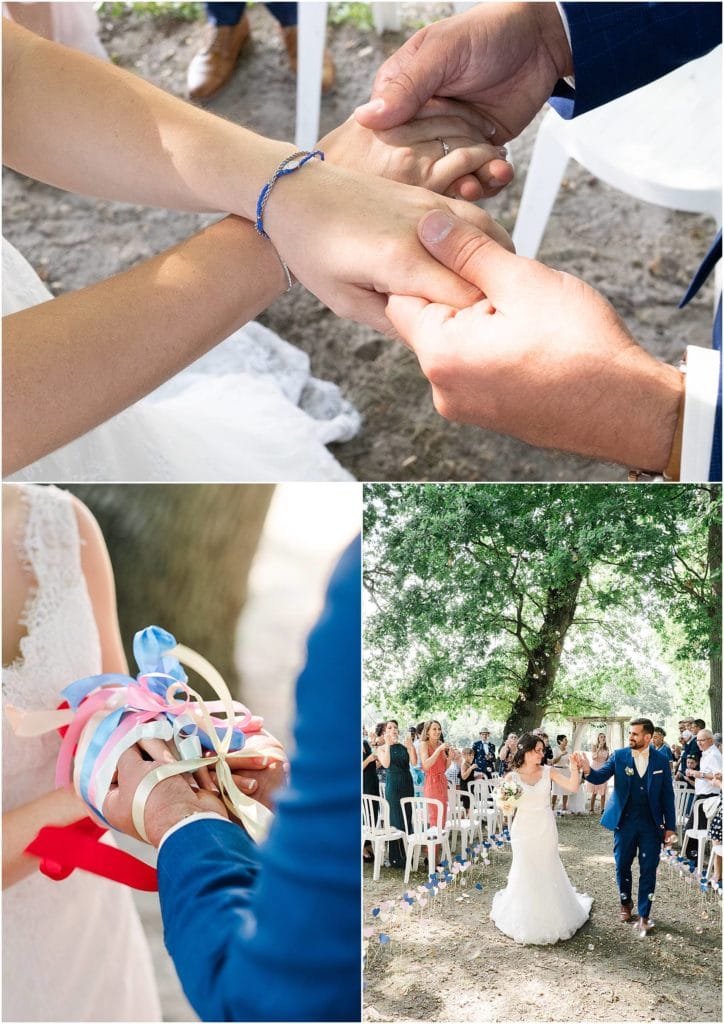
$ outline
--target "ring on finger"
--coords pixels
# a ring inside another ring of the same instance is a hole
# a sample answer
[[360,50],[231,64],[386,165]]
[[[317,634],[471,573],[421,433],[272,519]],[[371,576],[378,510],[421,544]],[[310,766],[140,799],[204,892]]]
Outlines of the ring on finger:
[[443,157],[445,157],[450,153],[450,148],[448,144],[441,137],[437,137],[437,141],[439,141],[442,147],[443,153]]

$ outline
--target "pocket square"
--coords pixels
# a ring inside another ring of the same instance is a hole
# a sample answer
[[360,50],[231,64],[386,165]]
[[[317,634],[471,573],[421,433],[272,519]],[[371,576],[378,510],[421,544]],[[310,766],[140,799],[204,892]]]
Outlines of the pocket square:
[[655,774],[663,774],[663,770],[656,770],[652,773]]

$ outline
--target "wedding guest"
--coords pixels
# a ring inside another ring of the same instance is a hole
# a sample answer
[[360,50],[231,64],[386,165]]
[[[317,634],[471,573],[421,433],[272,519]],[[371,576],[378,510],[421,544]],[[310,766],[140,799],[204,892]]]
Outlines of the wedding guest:
[[654,747],[666,756],[669,761],[673,763],[674,757],[673,752],[670,747],[665,741],[666,733],[663,727],[658,726],[654,730],[652,741]]
[[[386,722],[378,722],[375,728],[375,739],[374,746],[376,753],[379,753],[379,748],[385,744],[385,734]],[[377,771],[379,791],[380,795],[384,795],[384,790],[386,779],[386,769],[377,757]]]
[[[362,748],[363,794],[378,797],[380,796],[379,781],[377,774],[377,754],[368,741],[364,738]],[[371,844],[369,841],[364,844],[363,860],[371,862],[374,858]]]
[[[654,475],[676,480],[721,480],[721,302],[714,317],[713,348],[689,346],[686,373],[653,357],[639,346],[609,302],[592,288],[538,262],[500,251],[484,234],[442,211],[422,217],[418,231],[425,247],[448,268],[461,270],[487,297],[462,316],[452,314],[449,305],[423,303],[408,296],[391,296],[386,310],[403,341],[412,348],[432,386],[434,404],[442,416],[516,437],[539,447],[561,449],[630,467],[632,478]],[[388,59],[376,75],[371,101],[358,109],[356,117],[367,127],[383,130],[405,121],[427,97],[441,94],[466,100],[489,117],[501,142],[516,137],[548,101],[563,118],[575,117],[636,89],[715,49],[722,40],[721,7],[714,3],[565,3],[475,4],[469,11],[424,27]],[[719,231],[680,304],[685,305],[695,296],[722,256]],[[686,400],[703,410],[696,423],[684,410]]]
[[469,783],[473,781],[476,769],[473,750],[470,746],[462,749],[462,758],[460,766],[460,776],[458,786],[461,792],[461,799],[468,812],[470,808],[470,796],[468,788]]
[[[701,756],[701,751],[696,739],[697,731],[687,727],[682,734],[684,741],[684,746],[681,761],[686,762],[692,757],[698,766]],[[692,719],[689,724],[694,728],[695,724]]]
[[[400,736],[397,720],[391,719],[385,723],[384,742],[377,750],[379,761],[386,771],[385,798],[389,804],[390,824],[394,827],[409,833],[411,829],[411,821],[403,816],[403,811],[400,803],[401,799],[414,796],[414,788],[409,766],[416,764],[416,754],[410,735],[406,736],[404,744],[400,742]],[[403,840],[396,840],[389,843],[389,855],[390,865],[394,868],[403,868],[405,863]]]
[[551,764],[553,760],[553,752],[547,733],[541,731],[540,736],[544,744],[544,752],[542,764]]
[[429,825],[444,827],[447,817],[448,789],[445,773],[451,762],[449,745],[444,740],[441,723],[436,720],[426,721],[420,740],[420,760],[425,773],[423,792],[426,798],[440,801],[442,805],[442,819],[438,820],[437,807],[431,806],[429,814]]
[[499,773],[503,775],[512,770],[512,763],[517,751],[518,741],[518,737],[516,733],[510,732],[499,751]]
[[[74,791],[55,788],[55,768],[61,737],[55,733],[33,738],[18,738],[3,713],[3,978],[2,985],[3,1019],[19,1021],[103,1021],[161,1020],[161,1010],[147,941],[129,889],[89,873],[76,870],[60,883],[39,872],[40,859],[23,852],[43,826],[67,826],[88,817],[88,807]],[[57,707],[68,681],[105,672],[128,673],[117,618],[113,573],[102,533],[88,509],[68,492],[49,487],[5,484],[2,489],[3,573],[3,708],[9,703],[22,707]],[[95,964],[90,976],[84,968]]]
[[[594,770],[601,769],[611,755],[607,744],[606,733],[600,731],[590,753],[592,754],[591,763]],[[607,783],[594,784],[589,782],[587,786],[588,791],[591,795],[590,814],[595,814],[595,806],[596,796],[598,796],[600,801],[600,813],[603,814],[605,808],[607,789]]]
[[[153,789],[146,804],[144,822],[151,843],[158,848],[159,892],[166,944],[190,1002],[202,1019],[216,1021],[360,1021],[359,933],[360,889],[356,860],[359,837],[359,773],[348,754],[355,739],[360,686],[360,548],[357,540],[344,553],[330,583],[325,609],[309,639],[307,664],[297,682],[297,714],[290,770],[291,783],[276,800],[276,817],[267,841],[257,847],[240,825],[229,821],[225,805],[210,792],[202,791],[207,804],[200,815],[199,795],[183,774],[165,779]],[[144,760],[135,746],[118,761],[118,788],[107,797],[103,809],[113,826],[133,835],[132,804],[139,783],[162,762]],[[319,773],[319,730],[335,770]],[[398,733],[389,730],[385,738],[393,741]]]
[[445,771],[445,774],[449,784],[454,788],[459,788],[459,781],[461,772],[461,768],[460,764],[462,755],[459,749],[452,747],[449,752],[448,762],[448,766]]
[[[556,737],[557,746],[553,753],[552,765],[556,767],[560,772],[570,778],[570,753],[568,750],[568,739],[565,734],[561,734]],[[552,788],[552,807],[555,811],[558,796],[562,796],[562,804],[561,813],[566,814],[568,810],[568,793],[565,789],[554,782]]]
[[420,761],[419,747],[420,739],[424,726],[424,721],[410,728],[410,733],[417,760],[416,764],[411,765],[411,774],[412,773],[416,796],[422,795],[422,790],[424,782],[424,771],[421,766]]
[[476,768],[480,775],[490,779],[493,777],[495,764],[495,745],[490,739],[490,731],[486,726],[480,730],[479,739],[474,742],[472,747]]
[[[251,29],[245,3],[225,3],[204,3],[207,21],[202,45],[189,64],[187,75],[187,94],[190,99],[202,101],[209,100],[228,84],[234,72],[241,50],[250,37]],[[297,68],[297,40],[298,4],[293,2],[271,3],[264,5],[277,22],[282,42],[286,50],[290,69],[296,76]],[[330,51],[325,47],[322,78],[322,93],[328,92],[334,84],[336,71]]]
[[[686,825],[686,829],[701,829],[706,828],[706,819],[701,802],[696,802],[699,798],[716,794],[721,791],[713,781],[715,774],[722,772],[722,753],[715,747],[711,730],[701,729],[695,738],[701,752],[701,756],[698,768],[687,768],[687,776],[694,780],[695,798],[695,803]],[[690,858],[695,857],[698,844],[696,840],[690,839],[684,852],[686,856]],[[693,822],[695,811],[697,815],[697,821]]]
[[714,743],[718,750],[721,752],[722,748],[722,732],[715,732],[713,735]]
[[[487,191],[491,169],[508,168],[495,147],[483,143],[484,118],[446,100],[390,141],[364,129],[352,118],[320,141],[327,160],[311,159],[270,192],[256,228],[260,191],[292,154],[292,144],[264,138],[169,95],[130,72],[52,43],[6,20],[3,32],[3,160],[13,170],[63,189],[111,200],[200,212],[230,214],[170,250],[116,276],[54,300],[22,255],[6,243],[4,274],[7,315],[3,327],[4,470],[58,479],[85,478],[91,460],[104,479],[209,478],[226,479],[263,478],[253,456],[264,440],[253,413],[249,423],[238,410],[260,401],[254,379],[245,399],[234,389],[235,415],[226,417],[218,405],[228,392],[221,374],[195,383],[207,400],[192,405],[192,415],[170,417],[142,398],[237,331],[298,280],[339,312],[386,331],[385,296],[392,290],[413,291],[463,304],[478,296],[478,290],[439,264],[420,244],[416,230],[421,212],[440,204],[507,238],[479,208],[410,185],[417,184],[478,197]],[[270,394],[265,401],[296,420],[298,407]],[[287,447],[271,438],[267,460],[281,459]],[[405,179],[406,184],[376,176],[375,170]],[[439,138],[451,137],[445,156]]]
[[[720,801],[718,809],[710,820],[708,828],[708,835],[711,840],[714,847],[722,845],[722,804],[721,800],[722,780],[722,772],[715,772],[712,781],[713,786],[720,792]],[[715,885],[720,883],[722,878],[722,855],[715,853],[713,870],[710,880]]]

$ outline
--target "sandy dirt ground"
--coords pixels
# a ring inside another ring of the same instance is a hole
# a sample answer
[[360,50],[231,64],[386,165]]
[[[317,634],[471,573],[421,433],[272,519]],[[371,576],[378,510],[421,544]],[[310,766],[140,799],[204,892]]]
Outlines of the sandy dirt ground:
[[[336,381],[365,417],[357,438],[334,449],[338,458],[358,479],[463,480],[620,480],[626,476],[621,469],[556,454],[548,454],[480,430],[444,422],[433,410],[428,387],[413,356],[404,348],[366,328],[340,320],[300,287],[275,302],[260,319],[310,355],[314,374]],[[606,293],[640,342],[662,359],[677,359],[688,342],[709,344],[712,309],[712,284],[682,313],[675,307],[713,236],[714,224],[696,215],[672,212],[639,202],[608,187],[572,163],[551,217],[539,256],[550,265],[576,274]],[[6,171],[4,233],[25,254],[55,295],[72,290],[127,268],[186,237],[211,218],[78,198]],[[209,106],[213,111],[275,138],[293,139],[295,89],[273,20],[259,3],[250,10],[254,41],[246,48],[232,84]],[[116,62],[174,93],[183,95],[186,67],[196,48],[202,25],[136,14],[104,20],[103,41]],[[337,89],[322,102],[322,132],[343,121],[368,95],[376,68],[422,23],[451,12],[451,4],[403,4],[404,31],[379,36],[347,24],[329,27],[329,40],[339,71]],[[513,228],[537,122],[511,147],[518,174],[514,184],[487,207],[508,230]]]
[[[493,894],[504,886],[512,857],[508,848],[494,854],[489,867],[474,871],[473,884],[438,897],[439,903],[395,924],[395,918],[375,928],[366,976],[364,1018],[368,1021],[640,1021],[713,1021],[721,1019],[720,916],[678,877],[661,867],[654,906],[655,930],[642,941],[630,926],[619,924],[611,836],[595,819],[587,815],[558,818],[561,858],[576,889],[595,897],[590,919],[572,939],[549,947],[521,946],[506,937],[488,920]],[[405,891],[402,872],[382,868],[380,882],[373,883],[371,867],[365,866],[364,899],[365,925],[373,924],[372,909],[385,900],[399,900]],[[378,931],[391,935],[389,945],[379,945]],[[411,876],[410,887],[426,880],[424,875]]]

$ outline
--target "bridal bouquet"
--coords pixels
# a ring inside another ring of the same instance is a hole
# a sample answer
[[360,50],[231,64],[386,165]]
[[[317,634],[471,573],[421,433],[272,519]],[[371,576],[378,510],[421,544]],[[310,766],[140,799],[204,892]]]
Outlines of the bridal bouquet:
[[515,809],[523,794],[523,789],[519,782],[512,780],[506,780],[501,783],[496,792],[496,802],[499,809],[508,817]]
[[[56,787],[72,786],[100,821],[104,821],[102,809],[122,754],[141,739],[157,738],[167,742],[176,759],[153,770],[141,781],[133,801],[133,821],[137,832],[145,840],[144,806],[154,786],[168,776],[214,767],[220,797],[256,842],[265,837],[272,819],[271,811],[239,790],[227,759],[233,757],[234,767],[242,767],[244,757],[267,756],[275,760],[284,759],[278,744],[263,728],[263,721],[234,699],[218,671],[198,653],[177,643],[171,634],[157,626],[150,626],[135,635],[133,649],[140,673],[135,678],[118,674],[104,674],[75,681],[62,690],[63,702],[57,710],[26,712],[8,705],[5,712],[15,733],[23,737],[37,736],[58,729],[63,737],[56,765]],[[219,699],[206,701],[190,686],[182,665],[194,669],[211,687]],[[90,821],[76,824],[73,857],[87,838]],[[54,849],[68,849],[59,828],[53,834]],[[85,844],[84,856],[92,861],[94,852]]]

